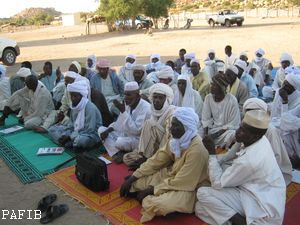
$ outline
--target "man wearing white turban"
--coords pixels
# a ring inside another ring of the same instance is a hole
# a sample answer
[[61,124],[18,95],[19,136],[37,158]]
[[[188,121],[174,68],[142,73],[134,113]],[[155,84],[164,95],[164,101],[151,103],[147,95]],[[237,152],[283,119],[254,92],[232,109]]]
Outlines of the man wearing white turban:
[[145,94],[148,98],[149,89],[154,83],[151,81],[147,79],[147,74],[144,66],[142,65],[136,65],[134,66],[133,67],[133,75],[134,81],[136,81],[138,83],[140,91],[141,94]]
[[86,76],[90,81],[92,77],[96,74],[97,74],[96,68],[97,58],[95,54],[94,54],[87,56],[86,69],[87,69]]
[[207,73],[209,77],[209,81],[211,81],[213,76],[214,76],[219,72],[223,72],[224,74],[225,65],[224,61],[221,60],[216,57],[216,53],[214,49],[209,49],[207,55],[208,53],[208,56],[204,61],[205,66],[203,71]]
[[212,139],[203,139],[203,143],[210,153],[208,171],[211,183],[211,187],[202,187],[198,189],[197,195],[198,201],[195,207],[196,215],[205,222],[209,224],[233,224],[237,225],[254,224],[259,224],[282,225],[285,210],[286,190],[286,185],[279,167],[274,156],[271,145],[264,135],[268,128],[270,119],[266,112],[259,110],[251,110],[245,114],[243,121],[239,128],[235,133],[236,141],[243,144],[230,166],[223,168],[223,162],[218,161],[215,150],[215,147]]
[[5,124],[5,120],[9,114],[18,110],[21,110],[22,114],[20,121],[24,123],[25,128],[29,129],[33,129],[33,128],[42,124],[49,114],[54,108],[52,97],[50,93],[47,89],[42,83],[38,81],[37,77],[33,75],[26,76],[25,82],[26,86],[23,88],[15,92],[8,100],[6,105],[3,110],[3,114],[0,118],[0,126]]
[[2,111],[8,100],[11,95],[10,84],[9,78],[6,75],[6,68],[2,65],[0,65],[0,110]]
[[121,81],[125,84],[128,82],[134,81],[133,72],[133,68],[136,64],[136,56],[132,54],[130,54],[125,57],[125,65],[122,67],[121,67],[118,75]]
[[189,107],[193,109],[195,109],[194,110],[198,116],[200,121],[202,117],[203,101],[200,95],[197,91],[192,88],[192,85],[190,79],[188,75],[179,75],[177,85],[178,87],[174,94],[174,100],[173,104],[176,106],[181,107]]
[[141,164],[149,158],[153,156],[157,150],[165,145],[169,139],[170,135],[169,130],[171,123],[171,119],[174,111],[176,107],[172,105],[174,95],[172,89],[167,85],[162,83],[158,83],[153,85],[150,89],[151,115],[150,119],[146,120],[143,126],[139,143],[138,148],[132,152],[124,155],[124,163],[128,165],[130,169],[134,170],[138,168]]
[[124,102],[121,103],[116,100],[114,102],[115,107],[120,111],[120,114],[115,122],[106,127],[103,126],[98,129],[98,133],[109,155],[118,163],[122,163],[124,154],[132,151],[138,147],[140,137],[143,125],[145,121],[150,117],[151,113],[151,108],[150,104],[146,101],[142,99],[139,93],[139,87],[136,81],[125,83],[125,94]]
[[172,120],[170,130],[172,138],[150,158],[125,181],[121,187],[120,194],[123,197],[134,197],[141,202],[143,207],[141,221],[143,223],[151,220],[156,216],[164,216],[171,212],[192,213],[194,210],[194,206],[196,198],[195,190],[199,187],[209,185],[207,170],[208,157],[208,153],[202,143],[201,139],[198,134],[198,130],[199,118],[192,108],[180,107],[175,110]]
[[175,78],[173,69],[169,66],[164,66],[158,73],[157,71],[157,76],[159,80],[160,84],[161,83],[167,84],[170,88],[171,87],[174,93],[177,89],[177,86]]
[[281,57],[280,58],[281,67],[276,71],[276,73],[273,84],[272,85],[273,89],[275,90],[280,89],[284,81],[286,76],[285,71],[286,68],[293,65],[294,63],[294,62],[291,55],[287,53],[282,53]]
[[185,63],[182,67],[181,70],[181,74],[184,75],[192,76],[191,69],[191,63],[190,65],[191,60],[195,59],[195,53],[187,53],[184,55],[184,59]]
[[49,135],[55,143],[56,143],[67,148],[71,148],[75,150],[84,150],[95,146],[101,142],[97,133],[98,128],[102,125],[102,118],[100,113],[96,106],[91,102],[87,98],[88,94],[88,90],[87,85],[85,81],[81,80],[67,85],[67,90],[70,94],[71,100],[70,110],[71,108],[70,118],[67,125],[56,125],[49,128]]
[[146,70],[147,74],[148,74],[152,72],[158,71],[165,65],[161,62],[161,58],[159,54],[152,54],[150,57],[150,64],[147,64],[146,66]]
[[259,48],[255,53],[255,57],[252,62],[253,63],[255,63],[259,68],[259,72],[261,73],[263,82],[264,82],[264,85],[268,85],[270,82],[272,78],[272,70],[273,68],[272,64],[270,60],[264,57],[265,53],[265,51],[261,48]]

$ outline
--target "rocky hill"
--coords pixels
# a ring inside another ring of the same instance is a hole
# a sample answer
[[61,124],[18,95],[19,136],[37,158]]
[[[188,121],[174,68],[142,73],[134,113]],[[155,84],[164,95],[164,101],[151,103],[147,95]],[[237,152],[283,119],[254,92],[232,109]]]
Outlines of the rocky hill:
[[57,11],[53,8],[28,8],[26,9],[15,15],[14,14],[14,18],[20,18],[18,17],[26,18],[30,18],[34,17],[38,15],[45,14],[55,17],[56,16],[60,16],[61,14],[62,13]]

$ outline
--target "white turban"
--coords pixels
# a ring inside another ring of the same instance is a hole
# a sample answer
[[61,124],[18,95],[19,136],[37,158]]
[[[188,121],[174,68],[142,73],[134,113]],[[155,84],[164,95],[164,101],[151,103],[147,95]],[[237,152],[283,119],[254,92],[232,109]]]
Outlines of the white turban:
[[168,103],[171,104],[172,104],[174,98],[174,94],[172,88],[168,86],[170,85],[168,85],[163,83],[157,83],[153,85],[152,85],[149,90],[150,94],[150,101],[154,93],[166,95]]
[[196,63],[200,65],[200,61],[197,59],[195,58],[191,60],[190,65],[192,65],[192,63]]
[[292,64],[293,66],[294,62],[291,55],[287,53],[282,53],[280,58],[280,62],[287,61],[291,62],[290,63],[291,66]]
[[249,110],[262,110],[266,112],[267,112],[268,108],[267,102],[266,104],[263,100],[262,100],[258,98],[250,98],[246,100],[243,106],[243,113],[244,113]]
[[86,58],[92,60],[93,64],[91,67],[88,67],[88,64],[86,64],[87,68],[94,69],[95,69],[97,60],[97,58],[95,54],[91,54],[93,55],[90,55]]
[[174,77],[174,73],[173,69],[169,66],[164,66],[158,73],[157,71],[157,76],[160,80],[160,78],[163,79],[171,78],[173,81]]
[[297,67],[292,65],[292,66],[287,67],[285,70],[285,74],[295,74],[300,75],[300,69]]
[[0,77],[2,78],[6,76],[6,70],[5,66],[1,65],[0,66]]
[[186,82],[189,78],[189,76],[184,74],[182,74],[178,76],[178,80],[186,80]]
[[184,56],[185,61],[186,59],[190,59],[191,60],[195,58],[195,53],[186,53]]
[[140,64],[137,64],[133,66],[132,69],[133,70],[140,70],[146,72],[146,70],[144,66]]
[[75,65],[76,69],[77,68],[79,74],[81,71],[81,66],[79,62],[75,61],[74,60],[71,64]]
[[265,56],[265,51],[261,48],[260,48],[256,50],[255,55],[259,53],[259,54],[263,56],[264,54]]
[[273,99],[274,95],[274,91],[272,87],[268,86],[264,86],[262,89],[262,94],[264,98],[266,98]]
[[135,60],[136,60],[136,56],[132,54],[128,54],[125,58],[125,61],[127,58],[131,58]]
[[152,63],[152,59],[157,58],[160,62],[160,55],[158,54],[153,54],[150,56],[150,60]]
[[236,66],[230,65],[227,69],[227,70],[231,70],[233,72],[237,75],[238,73],[238,68]]
[[128,82],[125,84],[124,91],[135,91],[139,90],[139,86],[137,82],[133,81],[132,82]]
[[236,66],[240,67],[240,68],[244,70],[242,71],[246,71],[247,67],[247,63],[245,61],[238,59],[237,59],[234,64]]
[[177,158],[181,156],[181,151],[184,150],[188,149],[192,140],[197,134],[198,133],[199,119],[198,115],[195,113],[194,109],[187,107],[178,107],[175,111],[173,117],[174,117],[180,121],[183,125],[185,130],[185,132],[182,137],[178,139],[172,138],[170,142],[170,149],[172,153],[174,153],[175,157]]
[[208,54],[212,53],[215,54],[215,50],[213,49],[209,49],[207,53]]
[[67,91],[69,92],[73,92],[80,93],[83,97],[87,97],[88,95],[88,91],[89,87],[87,85],[86,81],[82,80],[78,81],[77,81],[67,85]]
[[291,73],[287,75],[285,79],[289,82],[288,83],[292,85],[296,90],[300,90],[300,74],[297,74]]
[[77,73],[73,71],[67,71],[64,76],[67,77],[74,78],[72,79],[77,79],[79,75],[80,76],[82,76]]
[[18,77],[22,77],[25,78],[30,75],[32,74],[30,69],[29,68],[21,67],[16,74]]
[[241,52],[240,55],[240,56],[244,56],[248,57],[248,53],[244,51],[245,52]]

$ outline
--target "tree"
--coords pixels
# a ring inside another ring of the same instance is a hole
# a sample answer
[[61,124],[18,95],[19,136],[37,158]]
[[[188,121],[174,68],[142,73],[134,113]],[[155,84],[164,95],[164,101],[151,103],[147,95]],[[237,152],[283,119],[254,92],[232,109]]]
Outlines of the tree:
[[150,17],[153,18],[154,24],[155,24],[155,28],[158,28],[158,24],[157,22],[160,17],[167,17],[169,8],[174,4],[174,0],[142,0],[142,2],[141,7],[142,5],[143,12],[145,15]]
[[297,6],[299,7],[299,14],[298,15],[300,18],[300,0],[289,0],[290,3],[292,3],[292,5]]

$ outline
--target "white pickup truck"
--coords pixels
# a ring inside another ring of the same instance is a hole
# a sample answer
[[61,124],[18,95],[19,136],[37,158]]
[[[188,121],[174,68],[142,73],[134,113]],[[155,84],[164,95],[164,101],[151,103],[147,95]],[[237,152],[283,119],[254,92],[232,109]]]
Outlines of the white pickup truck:
[[208,23],[211,27],[216,26],[214,25],[219,24],[223,26],[229,27],[233,24],[237,24],[237,26],[242,26],[242,25],[244,21],[244,17],[240,15],[233,11],[229,10],[222,10],[224,11],[220,11],[218,14],[206,15],[206,19]]
[[10,39],[2,38],[0,36],[0,61],[2,61],[5,65],[10,66],[14,64],[18,55],[20,55],[20,49],[16,41]]

